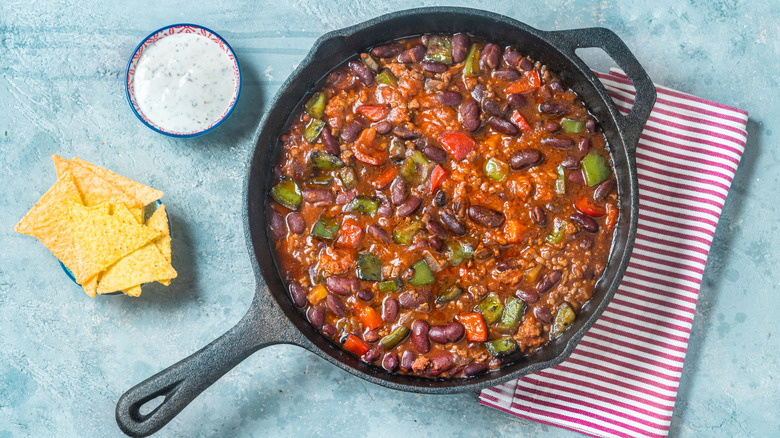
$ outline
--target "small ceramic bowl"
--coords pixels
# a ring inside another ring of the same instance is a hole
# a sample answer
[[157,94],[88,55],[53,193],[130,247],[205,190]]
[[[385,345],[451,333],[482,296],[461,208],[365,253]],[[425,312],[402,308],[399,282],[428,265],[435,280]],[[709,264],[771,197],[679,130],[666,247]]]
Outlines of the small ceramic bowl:
[[[165,135],[182,138],[198,136],[211,131],[221,124],[232,112],[239,96],[241,87],[241,75],[238,61],[232,48],[221,36],[209,29],[202,26],[191,24],[174,24],[162,28],[148,35],[135,49],[127,65],[125,82],[126,96],[131,108],[137,117],[147,126],[153,130]],[[178,131],[169,129],[152,120],[143,112],[136,99],[135,84],[136,69],[144,51],[164,38],[179,34],[196,34],[206,38],[215,44],[225,53],[232,64],[232,79],[234,83],[232,96],[223,113],[217,119],[205,126],[196,130],[186,131]]]

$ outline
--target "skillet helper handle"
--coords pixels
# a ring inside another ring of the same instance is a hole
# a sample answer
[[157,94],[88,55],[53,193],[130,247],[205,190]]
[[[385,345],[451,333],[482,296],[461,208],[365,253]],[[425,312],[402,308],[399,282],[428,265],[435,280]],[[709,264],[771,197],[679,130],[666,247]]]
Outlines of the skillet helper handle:
[[[617,117],[621,130],[625,133],[627,146],[634,149],[636,146],[656,100],[656,90],[653,83],[640,63],[619,36],[607,28],[584,28],[549,32],[570,55],[579,58],[574,51],[580,48],[601,48],[612,58],[625,73],[634,85],[636,92],[633,107],[628,115]],[[614,107],[614,102],[609,101]]]
[[[116,420],[123,433],[133,437],[143,437],[153,434],[169,422],[204,390],[244,359],[259,349],[278,342],[265,340],[259,333],[254,305],[238,324],[218,338],[197,352],[135,386],[122,395],[117,403],[116,412]],[[141,406],[160,396],[164,397],[161,404],[148,413],[141,413]]]

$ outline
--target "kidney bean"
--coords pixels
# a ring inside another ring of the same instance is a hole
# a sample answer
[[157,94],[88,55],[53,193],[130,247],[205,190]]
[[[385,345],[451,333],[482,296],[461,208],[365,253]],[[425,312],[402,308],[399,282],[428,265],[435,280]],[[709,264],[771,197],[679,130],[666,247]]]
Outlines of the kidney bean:
[[483,206],[473,205],[468,208],[468,217],[474,222],[480,225],[490,228],[496,228],[502,225],[505,219],[503,213],[491,209]]
[[292,299],[296,306],[300,307],[304,307],[307,302],[306,292],[304,288],[297,282],[291,282],[289,288]]
[[362,300],[365,301],[369,302],[373,301],[375,295],[372,291],[365,289],[363,289],[357,293],[357,297]]
[[485,99],[482,103],[482,108],[486,114],[497,116],[502,114],[503,108],[501,104],[498,100],[492,99]]
[[519,93],[514,93],[516,94],[511,94],[507,96],[507,102],[510,107],[514,109],[520,108],[528,104],[527,98],[523,95]]
[[557,131],[561,128],[561,126],[558,122],[552,121],[545,123],[544,128],[548,133],[553,133]]
[[533,304],[537,302],[539,298],[539,294],[531,290],[520,289],[514,294],[519,298],[526,302],[528,305]]
[[364,354],[362,358],[365,362],[370,363],[374,362],[380,358],[383,352],[383,348],[379,345],[372,347],[369,351]]
[[397,206],[402,204],[406,200],[408,196],[408,192],[406,184],[401,177],[396,177],[390,187],[390,198],[392,203]]
[[565,90],[564,86],[560,80],[553,80],[549,85],[552,90],[556,92],[564,92]]
[[315,205],[324,205],[333,204],[335,201],[335,197],[332,192],[328,189],[319,189],[307,188],[302,190],[303,200],[307,202],[311,203]]
[[589,232],[594,233],[598,232],[598,223],[594,219],[589,216],[579,213],[574,213],[570,218],[584,229]]
[[509,48],[504,51],[503,58],[505,64],[511,67],[516,66],[521,57],[520,53],[513,48]]
[[561,279],[562,275],[562,271],[558,270],[553,270],[546,274],[537,284],[536,289],[536,293],[540,294],[544,293],[548,291]]
[[362,61],[354,60],[350,61],[348,65],[352,73],[360,80],[363,85],[367,87],[372,85],[374,80],[374,74]]
[[451,214],[445,211],[439,211],[439,218],[442,223],[446,227],[452,232],[457,235],[465,235],[466,231],[465,227]]
[[491,128],[496,131],[503,134],[513,136],[518,133],[517,127],[510,122],[502,118],[498,117],[491,117],[488,122]]
[[420,62],[421,68],[425,71],[436,73],[445,73],[448,69],[447,65],[437,62],[424,60]]
[[544,306],[538,306],[534,308],[534,316],[540,321],[545,324],[550,324],[552,321],[552,316],[551,312],[548,307]]
[[568,149],[573,148],[574,144],[572,140],[568,138],[556,137],[548,137],[541,140],[541,144],[548,147],[552,147],[558,149]]
[[545,85],[537,89],[537,97],[542,100],[547,100],[551,98],[553,93],[549,86]]
[[507,81],[514,81],[520,78],[521,74],[516,70],[512,68],[502,68],[493,72],[492,76],[495,78]]
[[436,98],[441,105],[448,106],[455,106],[461,103],[463,98],[461,94],[457,92],[451,91],[441,91],[436,94]]
[[403,63],[413,63],[421,61],[424,57],[427,51],[426,47],[422,45],[418,45],[407,50],[403,52],[398,56],[398,60]]
[[460,33],[453,36],[452,41],[452,54],[453,62],[457,64],[458,63],[462,62],[466,59],[470,46],[470,40],[467,34]]
[[587,251],[591,249],[593,245],[593,243],[592,239],[588,238],[583,238],[579,243],[579,247],[584,250]]
[[534,63],[530,60],[529,59],[524,57],[519,61],[518,66],[519,69],[525,71],[529,71],[533,69],[534,67]]
[[398,126],[393,129],[393,134],[404,140],[410,140],[419,138],[421,135],[419,132],[411,130],[403,126]]
[[418,210],[422,203],[422,198],[416,195],[410,196],[406,202],[399,206],[396,212],[399,217],[406,217],[411,215]]
[[345,316],[346,310],[344,303],[336,295],[332,294],[328,294],[326,298],[326,303],[329,310],[336,316],[340,318]]
[[418,352],[424,354],[430,352],[429,331],[430,326],[427,321],[420,319],[413,321],[411,328],[411,343]]
[[382,367],[388,371],[392,372],[396,371],[399,365],[399,361],[398,357],[395,353],[389,352],[385,354],[385,355],[382,361]]
[[544,158],[544,154],[539,150],[531,148],[527,148],[513,153],[510,157],[510,167],[515,170],[520,170],[534,166],[542,162]]
[[272,238],[277,239],[281,239],[285,237],[287,232],[287,229],[284,217],[279,212],[272,208],[270,215],[269,225],[271,233]]
[[399,304],[397,300],[393,298],[388,298],[384,300],[382,310],[382,318],[386,323],[390,323],[395,321],[398,315],[399,311]]
[[460,121],[465,129],[471,132],[475,131],[479,128],[481,123],[480,118],[480,111],[479,106],[475,100],[468,100],[461,104],[459,109]]
[[386,121],[380,121],[371,126],[373,126],[378,134],[385,134],[389,133],[392,129],[393,128],[391,123],[390,122],[385,120]]
[[501,46],[491,43],[485,46],[482,50],[480,54],[479,63],[480,69],[484,70],[491,69],[495,69],[499,64],[502,52]]
[[337,331],[337,329],[335,325],[331,323],[329,323],[324,325],[321,329],[322,333],[326,335],[331,337],[335,335]]
[[464,375],[471,377],[482,373],[488,370],[488,366],[485,362],[479,363],[475,363],[468,364],[464,369]]
[[402,161],[405,157],[406,147],[403,140],[396,137],[392,137],[388,151],[391,159],[398,162]]
[[568,114],[570,111],[570,107],[568,103],[562,102],[545,102],[539,105],[539,111],[546,114],[559,116]]
[[418,307],[429,300],[432,291],[428,288],[421,288],[412,291],[408,291],[400,294],[398,299],[401,307],[409,309],[413,309]]
[[438,355],[431,358],[432,367],[428,369],[428,374],[434,376],[446,371],[453,367],[455,364],[452,354],[448,353],[443,353]]
[[406,350],[402,355],[400,366],[407,371],[412,369],[413,364],[416,358],[417,358],[417,354],[410,350]]
[[382,217],[389,217],[393,215],[393,211],[392,207],[388,204],[387,203],[383,203],[378,207],[377,212],[377,216]]
[[477,84],[477,86],[476,84],[471,92],[472,97],[478,102],[480,102],[484,99],[487,88],[482,84]]
[[589,138],[587,137],[583,137],[578,141],[577,146],[578,150],[581,154],[586,155],[589,151],[591,146],[591,142]]
[[514,259],[507,260],[505,259],[506,260],[501,260],[496,263],[496,268],[498,271],[503,272],[511,269],[515,269],[519,267]]
[[369,235],[378,240],[386,244],[390,244],[392,241],[392,239],[388,232],[380,226],[376,224],[372,224],[367,227],[367,231]]
[[570,183],[576,185],[584,185],[585,181],[581,171],[578,172],[576,171],[569,173],[569,174],[567,178]]
[[382,336],[379,332],[377,328],[376,330],[366,330],[363,335],[363,340],[370,343],[376,342],[382,338]]
[[357,196],[357,191],[354,189],[348,191],[340,193],[336,197],[336,204],[340,205],[344,205],[348,203]]
[[318,328],[322,328],[325,318],[325,308],[321,303],[320,305],[311,307],[307,310],[307,317],[309,321],[314,327]]
[[446,231],[443,226],[434,220],[431,220],[426,223],[426,228],[429,234],[443,238],[446,237]]
[[465,328],[460,322],[454,321],[445,326],[445,331],[448,341],[453,343],[459,341],[463,336],[465,332]]
[[434,204],[439,207],[442,207],[446,205],[447,201],[447,197],[446,193],[442,190],[437,190],[436,194],[434,196]]
[[540,206],[536,206],[529,211],[529,215],[532,221],[538,225],[545,226],[547,222],[546,214],[544,208]]
[[575,170],[580,168],[580,160],[572,155],[568,155],[561,160],[561,165],[565,168],[571,170]]
[[590,116],[588,117],[587,117],[585,126],[588,133],[595,133],[597,130],[597,124],[594,118]]
[[331,292],[339,295],[346,296],[360,288],[360,281],[356,278],[336,277],[331,276],[326,279],[326,288]]
[[595,190],[593,194],[593,199],[600,202],[605,200],[607,196],[611,193],[615,186],[615,180],[609,179],[598,185]]
[[429,159],[436,162],[440,163],[444,163],[446,161],[447,155],[445,150],[440,148],[433,145],[427,144],[422,150],[423,154]]
[[444,240],[441,238],[437,236],[430,236],[428,239],[428,245],[433,249],[438,252],[441,252],[444,248]]
[[446,344],[448,341],[446,331],[446,326],[442,326],[436,325],[438,326],[432,326],[428,332],[428,337],[434,342],[441,344]]
[[342,130],[341,135],[342,141],[350,143],[356,140],[363,129],[362,125],[358,120],[354,120]]
[[304,220],[302,216],[299,212],[291,212],[286,217],[289,230],[294,233],[299,235],[303,233],[306,225]]
[[399,55],[403,50],[403,46],[400,44],[394,43],[374,47],[371,51],[371,54],[376,57],[383,58],[391,58]]
[[326,151],[330,154],[338,156],[340,153],[340,147],[338,141],[332,134],[330,126],[326,124],[322,130],[320,136],[320,138]]

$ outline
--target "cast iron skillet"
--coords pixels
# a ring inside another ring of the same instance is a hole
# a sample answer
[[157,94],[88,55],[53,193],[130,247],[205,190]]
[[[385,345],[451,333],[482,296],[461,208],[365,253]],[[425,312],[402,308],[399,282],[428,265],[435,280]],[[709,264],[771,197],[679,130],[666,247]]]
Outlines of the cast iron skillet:
[[[476,391],[556,365],[569,356],[580,339],[605,309],[625,272],[635,238],[638,209],[638,192],[635,157],[635,147],[655,100],[655,90],[648,76],[622,41],[611,31],[601,28],[554,31],[540,31],[507,17],[475,9],[436,7],[396,12],[322,36],[279,91],[264,116],[256,135],[255,148],[245,182],[246,206],[244,213],[245,232],[258,284],[249,310],[236,326],[194,354],[132,388],[118,400],[115,417],[121,429],[130,436],[148,436],[163,427],[198,395],[238,363],[259,349],[276,344],[294,344],[313,352],[340,368],[373,383],[404,391],[438,394]],[[434,380],[390,373],[361,361],[318,333],[294,306],[278,271],[267,223],[268,187],[272,177],[272,167],[281,148],[279,138],[309,92],[318,87],[328,73],[370,47],[389,40],[428,33],[455,33],[464,31],[490,42],[515,45],[522,52],[547,65],[576,91],[599,122],[608,140],[616,172],[620,214],[607,266],[591,300],[582,309],[572,327],[562,336],[538,352],[498,370],[468,379]],[[635,85],[637,93],[632,112],[627,116],[621,115],[603,87],[585,63],[575,55],[575,48],[601,47],[626,73]],[[141,414],[140,407],[161,395],[165,400],[149,413]]]

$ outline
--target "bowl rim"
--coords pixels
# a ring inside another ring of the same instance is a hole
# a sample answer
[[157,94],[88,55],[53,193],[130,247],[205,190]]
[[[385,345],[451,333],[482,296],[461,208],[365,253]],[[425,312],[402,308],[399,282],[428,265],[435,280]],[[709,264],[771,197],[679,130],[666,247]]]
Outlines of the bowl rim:
[[[167,136],[177,138],[189,138],[199,136],[212,131],[222,124],[232,113],[235,108],[241,92],[242,84],[242,77],[240,64],[235,52],[226,39],[209,28],[204,26],[191,23],[174,23],[160,28],[145,36],[134,49],[126,65],[124,82],[125,96],[131,109],[138,119],[145,125],[154,131]],[[232,61],[236,68],[237,76],[237,85],[233,94],[232,101],[226,110],[220,118],[205,129],[186,133],[179,133],[165,130],[147,120],[141,113],[130,94],[130,76],[131,68],[141,59],[137,55],[139,50],[153,37],[158,34],[169,29],[178,27],[189,27],[204,30],[221,41],[227,49],[228,54],[232,56]]]

